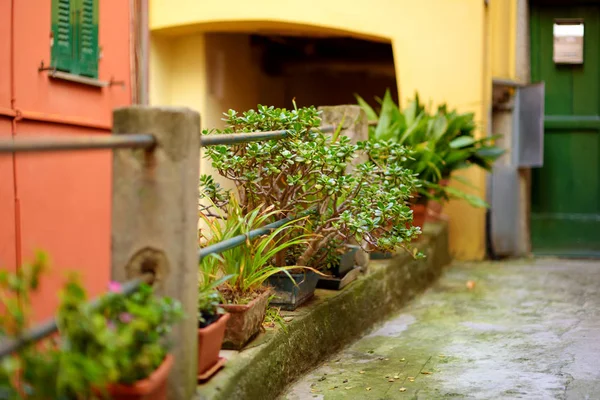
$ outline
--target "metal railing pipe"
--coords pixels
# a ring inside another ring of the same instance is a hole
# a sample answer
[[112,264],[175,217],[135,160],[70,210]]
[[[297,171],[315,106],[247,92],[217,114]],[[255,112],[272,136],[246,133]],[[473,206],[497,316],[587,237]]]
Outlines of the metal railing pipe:
[[15,137],[6,139],[1,137],[0,142],[0,153],[35,152],[64,151],[71,150],[92,150],[107,149],[130,148],[143,148],[148,149],[153,148],[156,144],[155,138],[149,134],[122,134],[118,135],[79,135],[67,137],[46,136],[30,137]]
[[[243,133],[221,134],[212,135],[212,134],[201,136],[201,142],[202,146],[229,145],[259,141],[270,140],[276,140],[284,138],[288,135],[289,130],[277,130],[273,131],[263,131]],[[335,127],[331,125],[318,128],[323,132],[327,133],[335,131]]]
[[199,249],[198,254],[199,262],[208,255],[213,254],[218,254],[241,245],[247,241],[245,240],[251,240],[255,238],[269,233],[273,230],[279,228],[292,220],[293,219],[290,217],[285,218],[251,231],[247,234],[243,235],[239,235],[203,248]]

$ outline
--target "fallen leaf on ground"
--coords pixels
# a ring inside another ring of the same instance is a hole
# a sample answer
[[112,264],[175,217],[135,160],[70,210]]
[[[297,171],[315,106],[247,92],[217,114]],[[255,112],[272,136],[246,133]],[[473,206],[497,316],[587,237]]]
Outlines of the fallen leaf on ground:
[[359,371],[360,374],[365,374],[365,371]]
[[406,388],[404,387],[400,388],[399,389],[400,392],[405,392],[406,390]]
[[408,379],[410,382],[414,382],[415,379],[413,377],[409,377]]
[[470,280],[466,282],[466,284],[467,288],[471,290],[472,289],[475,287],[475,281]]
[[441,354],[437,356],[441,358],[447,357],[445,355]]
[[426,371],[422,371],[421,374],[427,375],[431,375],[433,373]]
[[400,361],[405,361],[405,358],[401,358]]
[[393,378],[395,379],[399,379],[400,378],[399,375],[394,375]]
[[344,388],[347,390],[353,389],[351,388],[353,387],[349,386]]
[[371,389],[371,387],[367,387],[366,390],[366,391],[370,391]]
[[394,382],[394,379],[388,379],[388,382]]
[[290,322],[295,318],[293,317],[285,317],[283,318],[284,322]]

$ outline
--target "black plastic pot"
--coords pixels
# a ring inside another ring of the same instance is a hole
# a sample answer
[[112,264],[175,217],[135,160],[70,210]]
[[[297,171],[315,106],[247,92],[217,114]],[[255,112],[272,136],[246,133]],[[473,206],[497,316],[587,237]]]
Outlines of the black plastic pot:
[[334,290],[341,290],[349,284],[357,279],[363,268],[356,266],[342,277],[326,277],[320,276],[318,281],[317,288],[323,289]]
[[345,247],[347,248],[346,252],[340,255],[339,260],[340,260],[339,264],[335,267],[331,268],[329,271],[333,276],[338,277],[342,277],[347,273],[353,269],[355,265],[355,257],[356,253],[360,247],[356,245],[346,245]]
[[393,258],[393,254],[392,253],[372,252],[370,255],[370,259],[377,260],[389,259]]
[[270,304],[274,306],[279,307],[284,310],[293,311],[300,305],[309,299],[313,296],[319,279],[319,275],[312,271],[308,270],[305,272],[291,275],[294,281],[291,280],[288,275],[282,272],[275,274],[268,279],[269,285],[275,290],[275,296]]

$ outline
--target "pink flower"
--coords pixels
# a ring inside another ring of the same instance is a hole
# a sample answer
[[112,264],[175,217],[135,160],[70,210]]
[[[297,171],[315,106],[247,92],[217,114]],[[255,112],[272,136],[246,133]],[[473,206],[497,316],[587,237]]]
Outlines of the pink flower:
[[119,319],[121,322],[126,324],[132,321],[133,317],[130,313],[124,312],[119,315]]
[[116,327],[115,323],[112,321],[108,321],[107,324],[108,329],[112,331],[114,331]]
[[109,292],[116,293],[120,293],[122,289],[122,285],[119,282],[111,281],[108,286],[108,288]]

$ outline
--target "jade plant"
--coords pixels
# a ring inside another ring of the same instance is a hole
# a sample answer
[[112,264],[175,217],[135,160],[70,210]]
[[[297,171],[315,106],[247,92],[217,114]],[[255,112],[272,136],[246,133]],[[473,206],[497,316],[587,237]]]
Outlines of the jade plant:
[[[276,130],[286,130],[288,135],[284,139],[261,141],[238,145],[208,147],[206,153],[217,172],[235,183],[242,208],[247,212],[261,205],[273,205],[279,212],[272,216],[277,218],[306,215],[300,227],[313,235],[305,245],[294,247],[278,254],[275,261],[277,266],[296,265],[318,268],[325,264],[327,259],[344,244],[354,240],[368,251],[376,249],[391,250],[398,246],[408,248],[410,241],[420,233],[420,229],[411,226],[412,216],[407,201],[415,189],[415,180],[411,172],[402,166],[400,160],[408,154],[401,146],[395,149],[397,158],[385,164],[369,160],[349,168],[350,163],[361,154],[376,151],[371,141],[354,144],[338,129],[332,134],[326,134],[319,129],[321,123],[320,114],[314,107],[296,108],[289,110],[258,105],[257,111],[251,110],[240,115],[231,109],[226,115],[227,129],[204,131],[203,134],[218,134],[238,132],[256,132]],[[207,192],[215,201],[219,201],[219,187],[213,184]]]
[[[449,179],[454,171],[475,165],[490,171],[494,161],[505,152],[493,144],[498,135],[479,139],[475,138],[476,125],[473,113],[459,113],[455,111],[449,111],[445,104],[438,107],[437,112],[431,113],[421,102],[417,93],[404,110],[400,110],[393,100],[389,90],[387,90],[382,100],[379,114],[363,99],[357,95],[358,102],[371,121],[377,121],[377,125],[369,127],[369,137],[371,141],[381,143],[395,143],[409,147],[412,151],[403,165],[414,172],[418,177],[420,184],[419,192],[420,198],[425,200],[429,197],[439,197],[446,199],[452,197],[465,199],[474,206],[483,207],[487,204],[478,197],[463,192],[455,188],[443,186],[443,181]],[[371,153],[372,158],[377,156]]]

